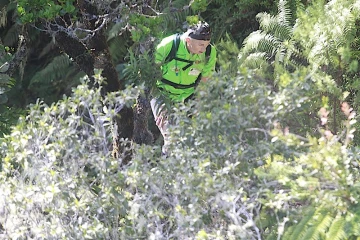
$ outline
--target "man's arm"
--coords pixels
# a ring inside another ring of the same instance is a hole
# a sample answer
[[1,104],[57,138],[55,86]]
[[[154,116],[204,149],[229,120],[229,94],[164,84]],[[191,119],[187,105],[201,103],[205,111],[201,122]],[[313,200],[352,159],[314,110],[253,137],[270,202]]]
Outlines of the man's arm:
[[157,45],[155,53],[155,63],[160,66],[164,63],[166,58],[170,52],[172,46],[173,36],[170,36],[165,38]]
[[216,52],[216,48],[212,46],[211,47],[211,52],[209,60],[208,60],[203,69],[201,74],[202,74],[201,82],[206,82],[213,74],[215,70],[216,58],[217,54]]

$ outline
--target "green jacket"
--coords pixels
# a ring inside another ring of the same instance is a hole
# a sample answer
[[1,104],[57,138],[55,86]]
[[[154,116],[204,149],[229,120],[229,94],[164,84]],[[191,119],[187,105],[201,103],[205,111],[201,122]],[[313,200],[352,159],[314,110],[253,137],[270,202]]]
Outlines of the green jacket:
[[[182,69],[189,63],[181,61],[175,59],[167,63],[164,63],[166,58],[170,52],[173,43],[174,35],[172,35],[163,39],[157,47],[155,54],[155,60],[156,64],[161,64],[162,78],[176,84],[186,85],[190,85],[196,82],[196,81],[200,73],[202,77],[210,77],[213,73],[215,69],[216,57],[216,51],[215,47],[211,46],[211,52],[208,60],[205,59],[205,52],[201,54],[190,54],[187,49],[184,35],[181,36],[178,50],[176,56],[179,58],[189,60],[194,62],[191,66],[184,70]],[[194,93],[195,87],[185,88],[177,88],[163,82],[159,79],[156,84],[164,96],[175,102],[183,101]]]

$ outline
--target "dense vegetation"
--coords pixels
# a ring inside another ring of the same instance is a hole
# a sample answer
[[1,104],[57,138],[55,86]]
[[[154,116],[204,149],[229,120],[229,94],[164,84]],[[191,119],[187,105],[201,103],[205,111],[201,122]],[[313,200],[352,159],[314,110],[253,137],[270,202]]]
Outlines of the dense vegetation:
[[[357,117],[360,85],[360,0],[302,1],[298,0],[258,1],[213,0],[141,1],[8,0],[0,3],[0,128],[2,133],[0,143],[0,239],[283,239],[287,240],[302,239],[360,239],[360,177],[359,172],[360,154]],[[161,156],[161,139],[149,111],[148,101],[151,93],[156,94],[153,84],[159,74],[154,67],[152,56],[154,46],[163,37],[178,31],[203,18],[213,26],[214,44],[218,51],[217,71],[211,80],[198,86],[196,100],[177,105],[173,114],[175,125],[171,127],[170,157]]]

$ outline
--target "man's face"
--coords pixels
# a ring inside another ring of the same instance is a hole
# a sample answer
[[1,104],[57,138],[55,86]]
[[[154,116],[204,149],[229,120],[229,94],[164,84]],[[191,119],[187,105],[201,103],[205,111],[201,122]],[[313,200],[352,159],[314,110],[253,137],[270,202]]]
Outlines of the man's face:
[[210,41],[203,40],[199,40],[191,38],[191,37],[186,37],[187,47],[190,53],[195,54],[200,54],[206,51],[206,47],[210,44]]

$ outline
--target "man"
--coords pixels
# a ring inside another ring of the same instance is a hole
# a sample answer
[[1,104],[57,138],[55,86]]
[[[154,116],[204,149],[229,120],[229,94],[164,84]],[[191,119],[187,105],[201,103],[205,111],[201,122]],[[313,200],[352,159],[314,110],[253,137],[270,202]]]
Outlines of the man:
[[[150,103],[156,123],[164,139],[163,154],[167,154],[168,134],[167,130],[169,125],[168,112],[164,102],[169,102],[173,103],[187,101],[193,94],[197,85],[200,81],[205,82],[209,79],[215,70],[216,56],[216,49],[210,44],[211,32],[209,25],[205,22],[199,22],[192,26],[183,34],[178,39],[174,35],[164,38],[157,47],[155,54],[155,63],[160,65],[162,73],[162,79],[157,80],[156,85],[160,92],[160,96],[152,99]],[[174,50],[174,44],[178,40],[176,52],[171,56]]]

